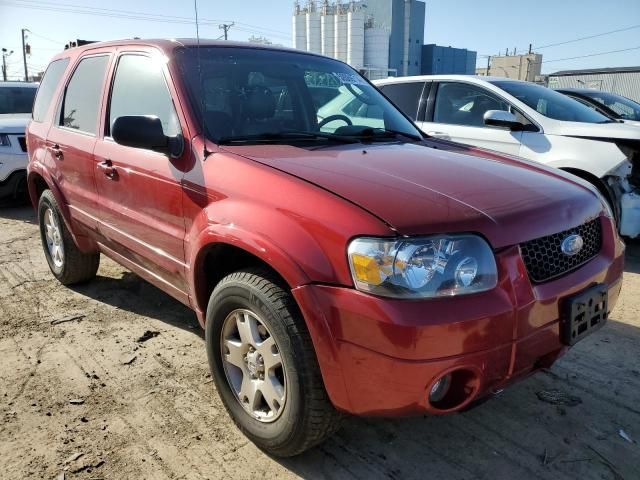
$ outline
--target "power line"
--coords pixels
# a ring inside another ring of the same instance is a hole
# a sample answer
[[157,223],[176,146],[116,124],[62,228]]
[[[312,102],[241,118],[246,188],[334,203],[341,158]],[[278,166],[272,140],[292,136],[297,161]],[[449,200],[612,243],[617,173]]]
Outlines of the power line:
[[604,55],[608,54],[624,52],[629,51],[636,50],[640,49],[640,45],[636,47],[634,47],[623,49],[615,50],[604,52],[595,53],[572,57],[568,57],[559,59],[545,60],[541,62],[531,62],[531,64],[540,64],[551,63],[561,61],[578,59],[591,57]]
[[[121,10],[106,9],[94,7],[87,7],[71,4],[29,0],[14,0],[12,1],[0,0],[0,3],[20,8],[24,8],[41,10],[74,13],[79,14],[101,16],[113,18],[119,18],[177,24],[194,24],[193,19],[188,17],[182,17]],[[281,37],[290,39],[288,33],[266,27],[257,26],[240,22],[235,22],[246,27],[238,29],[239,30],[271,36]],[[223,20],[208,19],[204,19],[199,23],[209,25],[214,25]]]
[[627,31],[634,29],[640,28],[640,24],[639,24],[628,27],[587,36],[578,38],[571,40],[560,42],[539,46],[535,46],[532,48],[538,50],[540,49],[553,47],[585,40],[604,36],[620,32]]

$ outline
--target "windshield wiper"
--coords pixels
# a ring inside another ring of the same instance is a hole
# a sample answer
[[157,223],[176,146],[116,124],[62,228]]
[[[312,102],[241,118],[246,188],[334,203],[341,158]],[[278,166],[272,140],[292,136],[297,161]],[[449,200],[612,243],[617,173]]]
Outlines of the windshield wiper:
[[423,140],[421,136],[401,131],[379,127],[353,126],[348,126],[346,127],[342,127],[338,129],[340,135],[355,138],[369,139],[384,138],[394,138],[400,136],[408,138],[415,141]]
[[236,143],[267,142],[296,141],[300,141],[318,139],[324,139],[341,143],[357,143],[356,139],[345,136],[328,133],[318,132],[296,131],[286,131],[282,132],[269,132],[253,135],[233,136],[220,138],[217,143],[222,145]]

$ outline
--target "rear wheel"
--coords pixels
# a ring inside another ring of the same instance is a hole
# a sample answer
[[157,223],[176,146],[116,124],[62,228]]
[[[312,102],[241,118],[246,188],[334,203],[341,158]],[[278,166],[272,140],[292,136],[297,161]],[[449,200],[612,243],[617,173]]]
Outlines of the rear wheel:
[[278,279],[269,272],[258,270],[248,270],[229,274],[214,289],[208,305],[206,323],[206,341],[209,363],[218,392],[227,410],[236,424],[257,446],[274,455],[281,456],[296,455],[321,442],[338,429],[342,415],[334,409],[326,393],[312,343],[304,321],[291,295],[279,285]]
[[98,252],[86,254],[79,250],[64,223],[57,201],[50,190],[45,190],[41,195],[38,206],[38,215],[42,244],[46,259],[53,274],[63,285],[70,285],[87,281],[95,277],[99,266],[100,256]]

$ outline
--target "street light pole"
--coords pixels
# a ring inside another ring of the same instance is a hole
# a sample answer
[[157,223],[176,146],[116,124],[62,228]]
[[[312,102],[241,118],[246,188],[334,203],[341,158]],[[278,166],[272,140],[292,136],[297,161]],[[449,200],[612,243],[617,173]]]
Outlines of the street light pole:
[[22,28],[24,29],[21,29],[22,37],[22,49],[24,68],[24,78],[25,82],[28,82],[28,73],[26,57],[25,35],[25,32],[31,32],[27,29]]

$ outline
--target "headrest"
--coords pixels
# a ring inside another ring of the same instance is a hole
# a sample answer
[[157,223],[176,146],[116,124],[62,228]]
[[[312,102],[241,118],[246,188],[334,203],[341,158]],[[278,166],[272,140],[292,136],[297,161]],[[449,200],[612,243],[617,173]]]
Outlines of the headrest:
[[242,110],[245,117],[251,120],[259,120],[271,118],[275,115],[276,103],[275,98],[270,89],[260,86],[254,86],[246,88],[242,97]]

